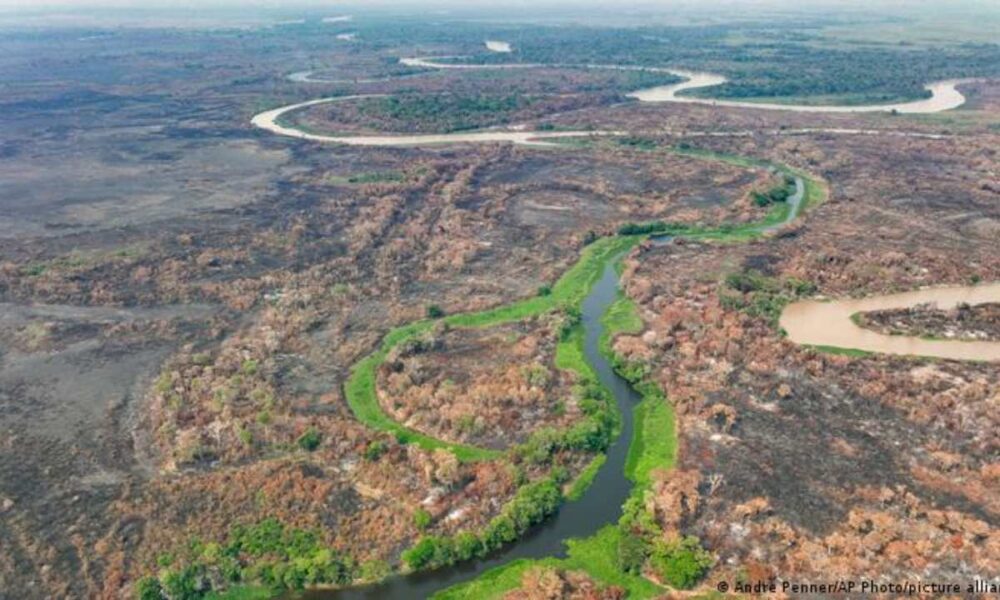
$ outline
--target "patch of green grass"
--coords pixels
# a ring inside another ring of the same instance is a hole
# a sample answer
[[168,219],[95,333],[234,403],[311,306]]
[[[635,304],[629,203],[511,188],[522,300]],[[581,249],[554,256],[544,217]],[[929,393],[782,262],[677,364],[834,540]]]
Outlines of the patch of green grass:
[[643,394],[644,398],[634,409],[634,433],[625,464],[625,475],[640,488],[645,489],[652,482],[652,472],[657,469],[671,469],[676,459],[677,450],[674,413],[672,406],[657,385],[646,383],[637,386]]
[[619,291],[618,296],[602,317],[601,321],[605,327],[605,334],[611,336],[621,333],[630,334],[636,334],[643,330],[644,324],[637,307],[631,299]]
[[560,561],[558,566],[565,569],[584,571],[599,582],[619,586],[626,590],[628,598],[633,599],[651,598],[663,592],[661,588],[643,577],[622,572],[619,568],[617,559],[620,533],[619,527],[608,525],[600,530],[594,535],[584,539],[574,539],[567,541],[568,555],[567,559]]
[[524,573],[534,567],[546,567],[576,571],[583,571],[602,584],[618,586],[626,590],[628,599],[652,598],[662,593],[663,589],[640,576],[624,573],[617,566],[619,528],[609,524],[594,535],[584,539],[572,539],[567,541],[568,555],[566,559],[548,558],[536,560],[520,559],[490,570],[471,581],[441,591],[431,597],[435,600],[490,600],[502,597],[506,593],[519,587]]
[[599,454],[585,467],[573,482],[565,494],[566,498],[571,501],[579,500],[590,486],[600,469],[606,461],[606,454]]
[[545,559],[539,560],[519,559],[485,572],[471,581],[448,588],[438,592],[432,596],[433,600],[492,600],[500,597],[507,592],[520,586],[524,572],[533,567],[546,563],[559,562],[555,559]]
[[222,591],[214,591],[209,593],[205,596],[205,600],[266,600],[274,597],[274,592],[267,587],[257,586],[249,586],[241,585]]
[[576,373],[580,380],[596,381],[596,374],[584,355],[584,330],[582,326],[576,325],[557,343],[554,362],[558,369],[570,371]]
[[821,352],[852,357],[867,357],[872,356],[876,353],[859,349],[838,347],[825,345],[807,345],[808,347]]
[[392,170],[388,171],[378,171],[358,173],[346,176],[332,175],[327,176],[326,180],[330,183],[344,185],[360,185],[374,183],[389,183],[400,182],[405,179],[405,174],[397,170]]

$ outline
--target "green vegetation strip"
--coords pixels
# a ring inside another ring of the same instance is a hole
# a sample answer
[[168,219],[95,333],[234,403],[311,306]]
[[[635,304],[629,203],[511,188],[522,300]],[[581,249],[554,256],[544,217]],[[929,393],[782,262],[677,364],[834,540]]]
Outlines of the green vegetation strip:
[[606,461],[606,454],[599,454],[587,465],[570,486],[568,490],[565,494],[566,499],[572,501],[579,500],[590,486],[600,469]]
[[851,348],[844,348],[835,346],[823,345],[807,345],[808,347],[820,352],[859,358],[872,356],[875,354],[869,351]]
[[[621,236],[600,239],[584,248],[580,260],[553,285],[548,295],[532,297],[507,305],[479,312],[457,314],[439,320],[454,327],[482,328],[519,320],[538,315],[563,307],[577,307],[598,279],[608,261],[634,245],[640,238],[633,236]],[[394,434],[401,443],[414,443],[426,449],[446,448],[454,452],[458,459],[464,461],[488,460],[502,455],[499,451],[446,442],[409,429],[398,423],[383,411],[378,401],[376,386],[376,371],[393,347],[430,330],[436,321],[425,319],[393,329],[386,335],[378,349],[355,365],[345,385],[345,393],[348,403],[357,419],[369,427]],[[582,350],[577,356],[572,349],[564,348],[562,352],[557,354],[557,366],[587,373],[593,372],[582,356]]]

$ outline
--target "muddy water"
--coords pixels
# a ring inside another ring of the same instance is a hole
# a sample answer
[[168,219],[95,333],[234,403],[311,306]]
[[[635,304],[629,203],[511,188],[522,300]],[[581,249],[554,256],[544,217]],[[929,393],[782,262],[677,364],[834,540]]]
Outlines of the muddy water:
[[530,131],[511,129],[482,130],[471,132],[440,134],[353,136],[340,136],[310,133],[293,127],[280,124],[279,120],[286,114],[305,108],[328,103],[378,97],[385,95],[353,95],[318,99],[277,108],[257,114],[252,119],[252,125],[276,134],[305,140],[363,146],[402,146],[455,143],[511,142],[524,145],[547,145],[546,139],[610,135],[616,135],[621,132],[603,131]]
[[599,341],[604,329],[600,319],[617,295],[619,278],[613,267],[618,258],[608,263],[601,277],[583,303],[582,312],[585,335],[585,355],[603,385],[611,392],[621,416],[621,432],[607,453],[607,459],[595,478],[591,486],[579,500],[566,503],[555,516],[533,530],[526,536],[483,560],[470,562],[439,570],[392,577],[379,584],[338,590],[310,590],[295,597],[310,600],[410,600],[427,597],[440,590],[471,579],[490,569],[517,559],[526,558],[532,559],[565,555],[564,539],[578,537],[588,537],[606,525],[616,522],[620,516],[622,505],[628,497],[632,484],[624,475],[624,466],[633,430],[633,408],[642,399],[628,384],[614,373],[609,362],[599,351]]
[[974,286],[929,288],[896,294],[858,299],[847,299],[824,302],[815,300],[792,303],[784,310],[779,323],[794,343],[831,346],[898,355],[924,356],[960,360],[1000,361],[1000,342],[980,341],[951,341],[923,339],[916,337],[885,335],[858,326],[849,319],[853,313],[905,308],[929,302],[946,311],[963,302],[972,305],[1000,301],[1000,282]]
[[687,81],[676,84],[645,89],[634,92],[628,95],[642,102],[667,102],[768,110],[780,110],[796,112],[841,113],[895,112],[903,114],[924,114],[940,112],[956,108],[966,103],[964,95],[958,91],[957,86],[973,80],[952,80],[929,83],[924,87],[932,94],[929,98],[902,103],[873,105],[804,105],[725,100],[719,100],[678,95],[682,91],[719,85],[726,82],[726,78],[716,74],[673,71],[677,75],[687,77]]

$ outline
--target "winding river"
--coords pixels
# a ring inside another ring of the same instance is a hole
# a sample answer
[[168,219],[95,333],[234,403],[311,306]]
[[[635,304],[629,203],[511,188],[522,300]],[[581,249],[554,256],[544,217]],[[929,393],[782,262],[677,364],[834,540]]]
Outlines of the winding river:
[[[700,98],[681,94],[686,91],[716,86],[726,82],[726,78],[720,75],[669,68],[595,64],[551,64],[529,63],[473,64],[440,62],[444,57],[437,59],[415,57],[400,59],[402,65],[426,69],[483,70],[577,68],[666,73],[682,78],[682,82],[638,90],[627,95],[645,103],[676,103],[769,110],[781,110],[798,112],[837,113],[895,112],[902,114],[928,114],[953,109],[965,103],[965,97],[956,87],[973,79],[956,79],[931,83],[924,87],[932,93],[930,98],[897,104],[845,106],[761,103]],[[514,128],[501,128],[442,134],[340,136],[307,132],[280,122],[282,118],[294,112],[316,105],[381,96],[377,95],[350,95],[323,98],[287,105],[259,113],[252,118],[252,125],[276,134],[311,141],[363,146],[405,146],[452,143],[506,142],[525,145],[544,145],[546,139],[594,136],[621,135],[618,131],[530,131]],[[311,70],[289,74],[290,80],[300,83],[368,83],[382,80],[330,80],[314,78]]]
[[951,309],[962,303],[971,305],[1000,301],[1000,282],[973,286],[935,287],[894,294],[858,299],[845,299],[829,301],[811,300],[792,303],[781,313],[780,324],[791,341],[801,344],[842,348],[897,355],[908,355],[963,360],[1000,361],[1000,341],[968,341],[925,339],[917,337],[888,335],[860,327],[850,319],[854,313],[907,308],[929,303],[943,310]]

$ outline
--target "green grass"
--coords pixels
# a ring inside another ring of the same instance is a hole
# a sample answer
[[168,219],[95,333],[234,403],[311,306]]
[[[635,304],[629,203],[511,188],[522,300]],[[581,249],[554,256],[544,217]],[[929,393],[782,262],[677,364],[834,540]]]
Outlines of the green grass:
[[858,349],[824,345],[805,345],[808,347],[818,351],[830,354],[842,355],[852,357],[866,357],[873,356],[875,353],[869,351]]
[[601,321],[605,328],[600,341],[600,349],[607,357],[611,354],[611,343],[614,337],[619,334],[637,334],[643,330],[644,324],[639,314],[638,308],[632,300],[619,291],[618,296],[602,317]]
[[540,560],[518,559],[504,565],[488,570],[471,581],[448,588],[431,596],[432,600],[491,600],[502,597],[505,593],[520,586],[522,577],[525,571],[535,566],[546,564],[558,563],[558,559],[544,559]]
[[626,590],[629,599],[651,598],[663,593],[663,589],[642,577],[624,573],[617,566],[617,556],[619,529],[613,525],[608,525],[592,536],[584,539],[572,539],[567,541],[567,559],[547,558],[535,560],[520,559],[490,570],[471,581],[441,591],[431,597],[435,600],[493,600],[520,586],[524,572],[534,567],[545,567],[577,571],[583,571],[602,584],[618,586]]
[[579,325],[574,327],[566,337],[558,342],[555,354],[555,365],[558,369],[571,371],[577,374],[581,380],[597,381],[596,373],[586,358],[584,352],[584,328]]
[[400,182],[404,181],[406,175],[402,172],[395,169],[390,171],[378,171],[358,173],[347,176],[331,175],[327,176],[326,180],[330,183],[344,185],[360,185],[373,183]]
[[651,598],[662,593],[663,589],[642,577],[622,572],[617,564],[619,528],[613,525],[608,525],[600,530],[594,535],[584,539],[574,539],[567,541],[568,557],[560,562],[559,566],[566,569],[585,571],[599,582],[618,586],[625,589],[629,599]]
[[644,489],[651,484],[653,471],[657,469],[667,469],[672,468],[676,459],[677,449],[674,412],[672,406],[657,386],[648,383],[638,386],[645,399],[634,408],[634,433],[625,464],[625,474],[639,488]]
[[268,588],[260,586],[255,586],[241,585],[222,591],[214,591],[209,593],[205,596],[205,600],[266,600],[274,597],[274,592]]
[[599,454],[585,467],[569,487],[565,494],[566,500],[573,501],[579,500],[590,486],[600,469],[606,461],[606,454]]

